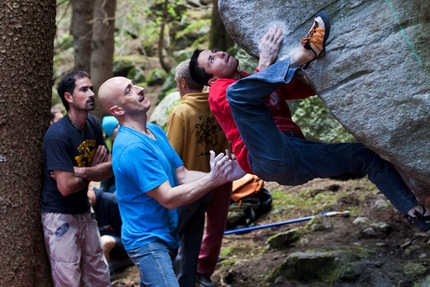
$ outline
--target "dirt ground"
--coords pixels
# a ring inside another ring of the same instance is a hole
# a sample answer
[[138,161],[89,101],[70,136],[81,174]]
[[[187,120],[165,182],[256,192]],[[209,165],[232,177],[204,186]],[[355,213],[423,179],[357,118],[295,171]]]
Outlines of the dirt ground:
[[[273,200],[272,209],[257,220],[255,224],[262,227],[266,224],[313,216],[321,218],[325,228],[309,231],[310,221],[282,225],[277,227],[263,228],[246,233],[225,235],[219,262],[212,278],[216,286],[297,286],[376,286],[380,287],[391,286],[412,287],[429,273],[430,257],[429,235],[412,226],[407,221],[366,178],[349,180],[316,179],[304,185],[293,187],[280,186],[274,183],[267,183],[266,188],[272,192]],[[300,282],[283,279],[267,282],[268,277],[276,267],[286,259],[289,254],[300,251],[335,249],[342,249],[350,247],[359,247],[367,250],[370,255],[359,259],[363,262],[360,276],[349,282],[332,282],[328,284],[309,281]],[[299,241],[285,248],[279,249],[271,249],[267,247],[267,240],[274,235],[295,228],[306,230]],[[112,274],[112,286],[138,286],[138,274],[134,266],[125,270]],[[339,216],[325,217],[320,216],[322,211],[349,211],[350,217]],[[353,224],[354,220],[364,217],[369,220],[364,224]],[[415,263],[412,271],[404,267],[411,263]]]

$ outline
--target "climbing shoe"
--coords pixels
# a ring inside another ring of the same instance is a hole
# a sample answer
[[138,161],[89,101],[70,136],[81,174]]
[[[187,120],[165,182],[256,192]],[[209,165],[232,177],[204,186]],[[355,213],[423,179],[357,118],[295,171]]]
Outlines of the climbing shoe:
[[326,43],[330,33],[330,22],[328,17],[326,13],[323,11],[317,14],[314,20],[314,22],[311,28],[308,32],[306,36],[301,42],[302,45],[305,49],[310,50],[315,54],[315,58],[309,62],[303,65],[303,69],[306,69],[310,63],[319,57],[325,49]]
[[419,211],[414,211],[413,216],[407,215],[409,214],[404,214],[404,217],[418,228],[423,231],[426,232],[430,230],[430,215],[425,216],[426,212],[426,208],[422,206],[421,206],[423,210],[422,213],[418,212]]

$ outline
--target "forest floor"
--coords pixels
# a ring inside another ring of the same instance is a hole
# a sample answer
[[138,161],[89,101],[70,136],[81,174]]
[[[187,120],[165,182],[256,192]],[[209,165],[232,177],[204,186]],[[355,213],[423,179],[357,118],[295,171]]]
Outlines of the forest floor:
[[[290,287],[319,286],[376,286],[380,287],[391,286],[411,287],[427,275],[430,255],[429,236],[411,225],[407,221],[366,178],[345,180],[317,179],[296,187],[281,186],[270,182],[265,187],[272,192],[273,199],[272,210],[257,219],[256,226],[265,224],[318,215],[323,211],[349,211],[351,216],[347,217],[342,216],[324,217],[325,230],[321,231],[306,232],[299,242],[281,250],[267,248],[267,240],[273,235],[296,228],[306,228],[308,222],[304,222],[260,229],[246,233],[225,235],[219,262],[212,278],[216,286],[283,286]],[[295,252],[328,248],[339,249],[347,248],[352,246],[373,250],[372,255],[359,278],[353,282],[347,282],[324,284],[320,282],[294,282],[282,280],[268,283],[267,279],[274,269],[286,259],[289,254]],[[138,286],[139,275],[136,268],[132,266],[124,270],[111,274],[112,286],[125,287]],[[352,223],[359,217],[365,217],[371,222],[385,226],[384,231],[368,232],[368,226]],[[412,275],[404,271],[406,263],[418,263],[424,268],[416,274]]]

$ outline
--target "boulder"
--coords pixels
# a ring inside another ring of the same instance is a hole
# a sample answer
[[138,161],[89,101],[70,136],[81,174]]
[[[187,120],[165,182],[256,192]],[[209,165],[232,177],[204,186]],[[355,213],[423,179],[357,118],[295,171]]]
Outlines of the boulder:
[[428,52],[430,23],[430,1],[414,0],[407,1],[393,0],[331,0],[311,1],[289,0],[265,0],[264,5],[258,0],[219,0],[219,12],[227,30],[237,44],[252,56],[258,57],[258,42],[271,26],[277,25],[283,29],[284,39],[277,59],[292,55],[311,26],[315,15],[323,9],[331,19],[331,32],[326,55],[313,62],[306,72],[312,79],[317,88],[317,93],[334,116],[343,126],[361,142],[387,160],[399,167],[417,183],[424,190],[430,190],[430,53]]
[[354,280],[359,277],[361,272],[360,263],[358,262],[356,257],[347,253],[355,253],[354,249],[349,250],[330,250],[326,252],[310,250],[303,252],[294,252],[288,255],[288,256],[281,264],[276,267],[271,275],[272,280],[281,276],[287,279],[305,283],[313,283],[320,282],[329,283],[330,286],[335,282],[340,282],[346,279],[349,280]]
[[176,106],[180,104],[180,96],[179,92],[174,92],[169,94],[156,106],[149,119],[149,122],[153,123],[158,125],[166,131],[167,129],[168,118],[170,113],[173,109]]

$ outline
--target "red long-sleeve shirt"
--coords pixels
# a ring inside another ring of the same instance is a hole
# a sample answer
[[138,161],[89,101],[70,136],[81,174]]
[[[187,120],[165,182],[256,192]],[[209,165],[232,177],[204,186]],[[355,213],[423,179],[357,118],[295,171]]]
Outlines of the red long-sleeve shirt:
[[[216,80],[209,89],[209,102],[210,108],[224,132],[227,138],[232,143],[232,150],[236,157],[241,168],[248,173],[254,174],[249,164],[248,157],[248,151],[240,135],[236,125],[233,119],[229,104],[226,98],[226,91],[229,85],[233,84],[236,80],[232,79],[222,78]],[[292,132],[298,136],[304,138],[302,131],[292,120],[290,111],[286,100],[303,99],[316,94],[309,86],[294,77],[290,83],[284,85],[267,96],[266,102],[270,109],[275,123],[281,132]],[[241,78],[250,75],[241,71]]]

